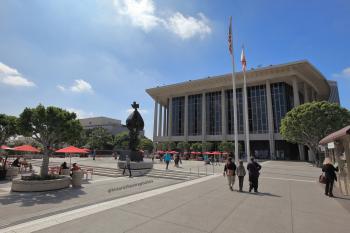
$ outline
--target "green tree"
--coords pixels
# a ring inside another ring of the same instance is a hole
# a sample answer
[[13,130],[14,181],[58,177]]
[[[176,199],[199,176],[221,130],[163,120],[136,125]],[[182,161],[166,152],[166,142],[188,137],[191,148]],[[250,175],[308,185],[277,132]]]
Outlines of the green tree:
[[209,142],[203,142],[202,145],[202,149],[205,153],[207,151],[211,151],[213,147],[213,143]]
[[50,106],[46,108],[42,105],[39,105],[35,108],[25,108],[23,112],[20,115],[18,122],[18,126],[20,131],[23,135],[33,137],[35,140],[43,145],[44,152],[41,173],[42,178],[48,175],[48,171],[50,148],[53,148],[55,144],[61,143],[65,143],[74,144],[79,140],[82,127],[79,122],[76,118],[76,114],[67,111],[56,107]]
[[198,143],[193,143],[191,146],[191,150],[197,152],[201,152],[202,150],[202,143],[196,142]]
[[[6,140],[12,136],[15,136],[17,133],[17,118],[13,116],[9,116],[4,114],[0,114],[0,146],[4,144],[5,144]],[[3,164],[2,168],[5,169],[5,165],[7,160],[7,154],[6,152],[6,157]]]
[[4,114],[0,114],[0,146],[4,144],[5,144],[6,140],[12,136],[15,136],[17,133],[17,118],[13,116],[9,116]]
[[153,144],[152,140],[149,139],[145,137],[142,137],[140,140],[139,149],[150,152],[152,152],[153,148]]
[[120,133],[116,135],[115,134],[114,140],[115,144],[115,148],[118,149],[124,149],[124,150],[128,149],[129,143],[129,133],[126,131]]
[[320,140],[329,134],[344,127],[345,126],[350,124],[350,112],[346,109],[341,107],[337,104],[330,103],[325,101],[320,102],[313,102],[304,104],[296,107],[287,113],[281,122],[280,132],[284,139],[292,143],[296,143],[306,145],[315,156],[316,163],[319,159],[318,155],[319,149],[318,145]]
[[94,128],[91,133],[89,138],[88,143],[92,149],[99,149],[101,150],[112,149],[114,145],[113,144],[113,137],[105,128],[99,127],[98,128]]
[[184,151],[188,151],[190,148],[190,144],[187,142],[178,142],[176,147],[179,151],[183,153]]
[[230,142],[221,142],[218,147],[219,147],[219,150],[223,152],[232,153],[234,152],[234,143]]
[[175,150],[176,148],[176,143],[172,141],[173,142],[168,142],[168,150]]

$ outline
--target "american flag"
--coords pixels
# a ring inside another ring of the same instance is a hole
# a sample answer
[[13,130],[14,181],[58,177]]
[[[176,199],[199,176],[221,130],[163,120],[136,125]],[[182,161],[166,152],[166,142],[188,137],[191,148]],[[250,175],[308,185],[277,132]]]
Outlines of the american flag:
[[233,54],[233,50],[232,39],[232,17],[230,17],[230,23],[228,37],[228,41],[229,51],[231,55]]
[[242,49],[241,58],[241,62],[243,71],[246,71],[246,59],[244,50],[244,46]]

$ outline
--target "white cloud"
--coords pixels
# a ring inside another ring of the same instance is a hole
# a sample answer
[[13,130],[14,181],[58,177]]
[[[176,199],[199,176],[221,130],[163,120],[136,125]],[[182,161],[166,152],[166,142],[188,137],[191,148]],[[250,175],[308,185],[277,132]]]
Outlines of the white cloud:
[[75,84],[74,85],[70,87],[70,90],[74,92],[91,92],[89,93],[93,92],[92,87],[89,83],[81,79],[77,80],[75,80]]
[[0,62],[0,83],[2,83],[11,86],[16,86],[31,87],[36,86],[34,82],[30,81],[22,76],[17,70],[6,65]]
[[86,92],[87,93],[92,93],[93,91],[93,89],[90,83],[81,79],[77,79],[79,80],[75,80],[73,85],[67,88],[60,84],[56,86],[57,89],[63,92],[69,90],[73,92],[80,93]]
[[83,110],[74,108],[68,108],[67,111],[76,113],[78,119],[93,117],[94,117],[94,113],[90,112],[87,112]]
[[339,73],[333,74],[334,77],[349,78],[350,78],[350,67],[348,67],[344,69]]
[[187,39],[193,37],[197,35],[201,37],[202,38],[207,35],[211,33],[211,29],[208,25],[208,19],[202,13],[198,13],[199,17],[198,19],[190,16],[186,18],[186,17],[181,14],[182,13],[176,12],[173,16],[169,18],[168,24],[169,30],[173,31],[174,33],[183,39]]
[[188,39],[193,37],[198,36],[202,38],[211,33],[211,28],[209,25],[209,21],[203,13],[199,13],[197,18],[191,16],[185,17],[182,13],[178,12],[169,17],[163,17],[157,16],[155,4],[152,0],[114,0],[114,5],[117,10],[118,14],[127,18],[131,21],[132,25],[141,28],[147,32],[156,27],[162,27],[168,30],[183,39]]
[[59,89],[61,91],[66,91],[66,88],[65,87],[61,85],[58,85],[56,86],[58,90]]
[[[142,114],[147,114],[148,112],[148,110],[144,109],[138,109],[138,111]],[[135,110],[132,108],[128,109],[125,111],[129,114],[130,114]]]
[[153,28],[157,26],[162,20],[156,16],[155,15],[155,8],[154,4],[152,0],[124,0],[122,1],[118,0],[114,0],[114,4],[118,9],[118,13],[122,15],[127,16],[131,21],[134,26],[138,26],[142,28],[143,30],[148,31]]

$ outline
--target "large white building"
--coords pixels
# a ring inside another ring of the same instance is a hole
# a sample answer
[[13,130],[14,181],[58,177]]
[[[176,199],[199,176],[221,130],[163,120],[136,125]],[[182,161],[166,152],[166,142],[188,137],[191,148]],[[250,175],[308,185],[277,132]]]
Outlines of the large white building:
[[80,122],[83,128],[83,129],[88,130],[86,129],[103,128],[107,130],[107,131],[113,135],[126,131],[128,131],[127,127],[124,125],[122,125],[121,120],[105,117],[93,117],[89,118],[79,119]]
[[[315,100],[324,100],[340,103],[336,81],[329,81],[310,63],[306,60],[248,70],[247,72],[248,102],[250,141],[251,154],[259,158],[272,159],[306,160],[308,156],[308,151],[306,147],[289,143],[282,138],[279,132],[281,120],[289,110],[298,105]],[[153,138],[155,143],[160,142],[174,141],[201,142],[209,141],[217,144],[222,141],[233,141],[234,137],[232,93],[232,74],[226,74],[217,76],[204,78],[160,87],[150,88],[145,91],[155,100],[154,115],[154,129]],[[244,138],[243,100],[242,95],[243,77],[242,73],[236,73],[238,124],[239,141],[244,149]]]

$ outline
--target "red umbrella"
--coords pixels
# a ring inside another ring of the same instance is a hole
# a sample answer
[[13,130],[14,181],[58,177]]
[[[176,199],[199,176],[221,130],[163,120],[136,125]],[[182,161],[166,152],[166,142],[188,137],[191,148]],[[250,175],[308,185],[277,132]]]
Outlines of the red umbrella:
[[210,155],[214,154],[211,152],[203,152],[203,154]]
[[217,151],[215,151],[210,154],[214,155],[221,155],[221,152]]
[[72,146],[68,146],[70,147],[63,148],[56,151],[54,152],[59,153],[67,153],[80,154],[84,154],[89,153],[85,150],[87,149],[82,149]]
[[[70,147],[63,148],[56,151],[54,152],[59,153],[75,154],[85,154],[89,153],[85,150],[87,149],[82,149],[72,146],[68,146]],[[71,164],[71,155],[70,157],[70,166]]]
[[161,154],[162,154],[166,153],[164,151],[160,150],[160,151],[155,152]]
[[5,150],[13,150],[13,148],[11,148],[5,145],[2,145],[0,148],[0,149]]
[[176,154],[180,152],[175,151],[171,151],[168,153],[172,154]]
[[21,145],[23,146],[14,147],[13,150],[15,151],[30,152],[35,152],[37,153],[41,151],[36,148],[30,145]]
[[198,155],[202,153],[200,152],[198,152],[192,151],[191,154]]

